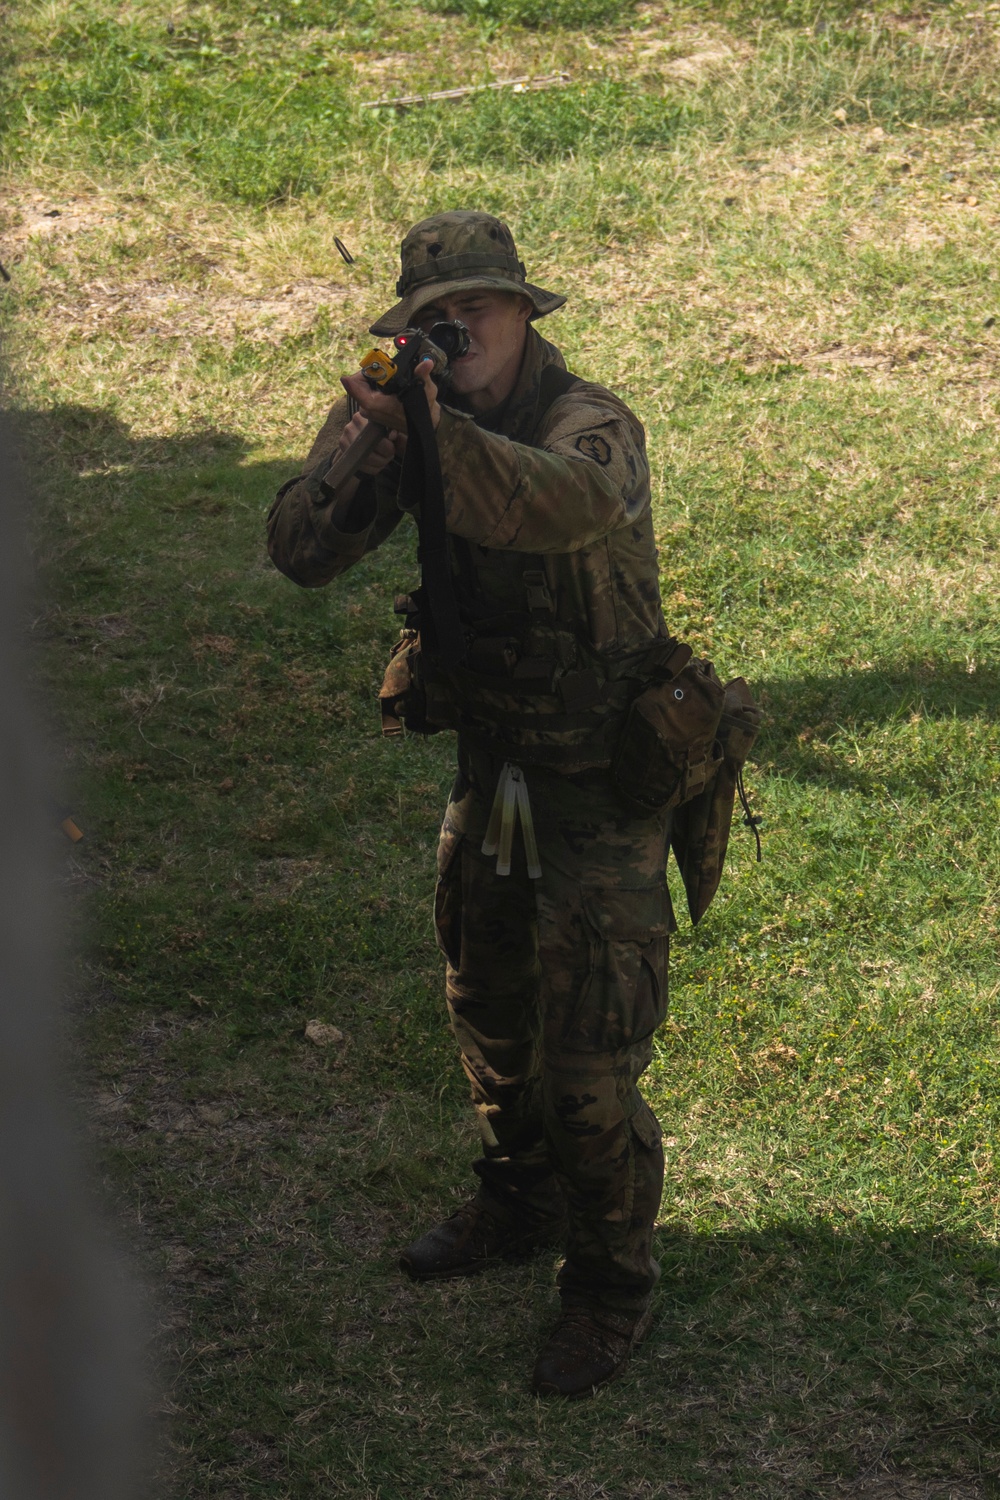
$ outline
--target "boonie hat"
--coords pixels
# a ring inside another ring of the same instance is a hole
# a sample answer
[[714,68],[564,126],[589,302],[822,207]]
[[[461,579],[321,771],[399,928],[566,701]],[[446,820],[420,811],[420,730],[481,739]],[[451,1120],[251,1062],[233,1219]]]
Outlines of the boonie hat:
[[420,311],[440,297],[461,291],[483,288],[526,295],[533,305],[532,318],[546,315],[564,305],[566,297],[527,283],[524,264],[519,258],[511,232],[501,220],[482,212],[456,210],[435,215],[417,224],[408,232],[401,245],[401,274],[395,291],[401,300],[369,327],[371,334],[382,337],[391,336],[412,325]]

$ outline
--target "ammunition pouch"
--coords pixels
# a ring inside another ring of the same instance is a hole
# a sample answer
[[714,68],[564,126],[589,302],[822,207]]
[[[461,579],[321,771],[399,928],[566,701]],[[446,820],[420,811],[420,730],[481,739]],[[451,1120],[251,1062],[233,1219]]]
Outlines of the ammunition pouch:
[[742,770],[759,732],[762,716],[744,679],[736,678],[725,685],[723,711],[720,717],[716,746],[718,754],[715,776],[698,794],[678,805],[671,822],[671,844],[684,884],[692,923],[696,925],[713,898],[722,877],[736,798],[740,799],[744,812],[744,821],[757,836],[757,859],[761,857],[757,826],[761,820],[750,811],[742,781]]
[[620,796],[634,810],[645,815],[672,810],[670,842],[684,883],[692,923],[696,925],[713,899],[722,877],[737,796],[757,841],[757,859],[761,857],[758,819],[750,810],[742,780],[743,767],[759,732],[762,715],[744,679],[736,678],[722,686],[710,662],[692,659],[678,671],[661,670],[661,678],[633,700],[612,764],[612,775]]
[[644,816],[677,807],[697,796],[715,779],[723,755],[717,739],[726,693],[710,662],[691,657],[687,647],[675,652],[672,662],[685,661],[673,671],[669,660],[661,670],[661,678],[633,699],[611,763],[612,776],[620,796],[634,810]]
[[379,694],[382,734],[387,737],[401,737],[405,728],[408,732],[428,735],[437,733],[441,726],[429,723],[427,715],[427,690],[419,630],[404,627],[392,649]]

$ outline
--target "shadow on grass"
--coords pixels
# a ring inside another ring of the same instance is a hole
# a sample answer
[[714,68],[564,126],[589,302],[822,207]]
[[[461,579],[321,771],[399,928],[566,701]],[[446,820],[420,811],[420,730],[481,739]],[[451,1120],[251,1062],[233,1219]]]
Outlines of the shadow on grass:
[[[357,1169],[363,1132],[344,1123],[398,1086],[401,1068],[383,1057],[432,1054],[435,1079],[447,1064],[425,1001],[406,985],[385,997],[386,1028],[375,1045],[368,995],[345,1013],[358,1076],[310,1058],[304,1082],[256,1016],[205,1064],[198,1017],[177,1019],[192,1048],[173,1064],[177,1108],[165,1104],[167,1066],[140,1054],[155,1088],[148,1128],[140,1116],[119,1167],[161,1243],[180,1250],[171,1279],[177,1302],[178,1497],[421,1496],[633,1500],[679,1494],[968,1496],[997,1493],[1000,1252],[975,1238],[795,1222],[745,1234],[659,1233],[663,1275],[655,1330],[630,1371],[593,1403],[541,1408],[526,1391],[532,1353],[554,1313],[550,1262],[452,1286],[412,1287],[391,1268],[428,1195],[419,1180]],[[325,993],[323,933],[332,888],[320,882],[296,937],[308,890],[276,886],[272,903],[227,906],[232,941],[219,961],[198,929],[220,921],[215,899],[176,864],[175,836],[201,856],[235,849],[288,798],[288,783],[267,780],[282,743],[302,766],[338,765],[356,749],[360,806],[397,812],[397,768],[374,754],[366,718],[331,743],[326,685],[309,708],[302,682],[278,691],[278,671],[291,652],[336,665],[337,683],[358,658],[357,703],[366,709],[381,647],[375,633],[385,605],[361,575],[358,615],[331,616],[282,582],[261,605],[262,503],[291,465],[246,463],[242,439],[214,429],[139,440],[112,413],[67,405],[21,417],[22,441],[58,499],[70,486],[76,563],[61,588],[76,615],[62,689],[80,709],[74,733],[90,733],[122,774],[110,790],[111,760],[100,760],[106,843],[126,871],[103,919],[116,940],[115,981],[149,993],[155,980],[196,1006],[212,990],[234,997],[233,974],[253,1005],[281,1005],[281,1027],[300,1032],[287,1004]],[[996,701],[996,674],[913,665],[873,673],[764,684],[770,720],[765,750],[788,772],[832,780],[836,773],[796,738],[805,725],[866,729],[909,717],[973,717]],[[329,815],[342,906],[340,967],[348,954],[360,981],[424,965],[428,941],[416,923],[386,950],[370,939],[388,925],[353,893],[394,871],[401,843],[379,855],[336,810]],[[316,849],[315,813],[309,805],[294,841],[269,826],[262,857]],[[174,697],[151,695],[125,715],[153,660],[168,663]],[[423,1152],[449,1159],[441,1123],[428,1116],[420,1135]],[[302,975],[302,992],[287,996],[268,966],[289,961]],[[152,878],[167,847],[163,890],[132,880],[130,859]],[[330,1098],[342,1113],[309,1123],[305,1101]],[[424,847],[415,840],[404,877],[416,884]],[[264,1131],[268,1078],[276,1094],[274,1131]],[[413,1031],[387,1026],[394,1009],[407,1012]],[[317,1012],[345,1019],[344,996]],[[246,1050],[259,1035],[263,1060],[252,1067]],[[223,887],[233,865],[212,874]]]
[[99,471],[95,479],[114,470],[131,469],[137,471],[176,465],[181,467],[223,457],[238,463],[248,449],[244,437],[209,427],[173,434],[136,436],[111,409],[66,403],[44,408],[17,410],[12,417],[18,443],[36,485],[54,460],[72,471]]
[[[354,1218],[364,1230],[373,1210],[357,1201],[338,1217],[336,1276],[316,1241],[305,1276],[300,1255],[262,1246],[254,1264],[244,1258],[230,1293],[217,1291],[194,1316],[213,1353],[198,1377],[202,1398],[215,1391],[213,1437],[194,1463],[212,1462],[213,1494],[273,1493],[252,1485],[267,1478],[275,1494],[305,1496],[322,1475],[341,1474],[337,1495],[478,1497],[489,1492],[510,1500],[654,1500],[673,1495],[879,1496],[881,1500],[966,1500],[1000,1494],[1000,1413],[998,1409],[1000,1256],[995,1246],[965,1236],[785,1222],[757,1232],[717,1234],[662,1230],[657,1241],[663,1272],[653,1329],[623,1376],[588,1402],[538,1402],[528,1391],[532,1360],[556,1313],[551,1264],[545,1258],[462,1282],[412,1285],[394,1270],[394,1253],[406,1234],[403,1204],[382,1211],[383,1255],[344,1255]],[[249,1331],[238,1317],[246,1300],[270,1314]],[[238,1439],[249,1431],[270,1456],[269,1470]],[[278,1347],[281,1351],[279,1390],[268,1383]],[[179,1394],[189,1412],[199,1405],[194,1389]]]
[[[474,1494],[476,1451],[490,1434],[489,1458],[481,1463],[504,1461],[505,1495],[650,1497],[685,1493],[777,1495],[871,1495],[956,1500],[1000,1493],[1000,1412],[998,1408],[1000,1256],[995,1246],[958,1235],[781,1222],[762,1232],[707,1234],[662,1229],[657,1248],[663,1270],[654,1329],[624,1376],[588,1403],[539,1405],[526,1392],[533,1349],[551,1322],[556,1305],[541,1261],[463,1285],[399,1287],[391,1325],[379,1327],[363,1355],[345,1351],[341,1380],[375,1376],[367,1402],[351,1402],[355,1430],[365,1428],[370,1475],[396,1475],[410,1494],[446,1477],[461,1445],[473,1468],[450,1494]],[[410,1469],[400,1467],[399,1445],[417,1435],[422,1410],[434,1411],[442,1445],[435,1465],[416,1443]],[[375,1367],[394,1373],[394,1409],[382,1408]],[[462,1439],[448,1418],[462,1413]]]
[[1000,1251],[991,1243],[961,1236],[821,1223],[780,1225],[755,1233],[695,1236],[661,1229],[657,1247],[663,1273],[658,1324],[651,1347],[651,1365],[660,1364],[665,1389],[711,1392],[719,1408],[756,1406],[790,1437],[800,1421],[817,1436],[848,1412],[864,1413],[866,1461],[930,1454],[945,1441],[952,1466],[960,1453],[971,1459],[1000,1440],[1000,1326],[993,1311],[1000,1298]]
[[[249,443],[243,435],[208,425],[167,433],[137,434],[111,409],[70,403],[14,412],[13,427],[37,503],[30,527],[45,592],[64,608],[85,601],[92,613],[163,605],[178,617],[193,606],[189,585],[205,586],[214,575],[220,600],[235,599],[233,566],[270,573],[263,532],[266,509],[279,484],[295,471],[296,458],[248,462]],[[63,574],[57,585],[50,576],[54,566]]]
[[859,1480],[896,1468],[939,1478],[982,1476],[1000,1456],[1000,1328],[994,1312],[1000,1293],[1000,1253],[995,1245],[956,1235],[820,1224],[779,1226],[751,1234],[693,1236],[663,1231],[658,1246],[663,1272],[660,1319],[649,1352],[647,1375],[658,1369],[657,1385],[664,1398],[680,1396],[682,1408],[697,1393],[735,1425],[751,1421],[774,1452],[796,1450],[816,1481],[825,1476]]
[[[992,663],[979,664],[971,673],[965,662],[918,662],[893,663],[862,672],[767,680],[754,684],[754,691],[765,711],[765,723],[755,758],[769,762],[780,772],[794,778],[815,779],[843,789],[911,791],[918,787],[933,791],[947,774],[939,758],[926,765],[908,746],[905,771],[867,770],[862,763],[849,761],[854,736],[878,739],[878,734],[919,721],[942,724],[952,720],[970,720],[993,714],[1000,699],[1000,670]],[[845,748],[829,742],[840,739]]]

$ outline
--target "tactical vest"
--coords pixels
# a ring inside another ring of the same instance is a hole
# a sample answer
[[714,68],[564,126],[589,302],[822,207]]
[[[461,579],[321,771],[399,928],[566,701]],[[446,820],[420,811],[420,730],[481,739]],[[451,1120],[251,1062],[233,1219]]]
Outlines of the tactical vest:
[[[630,704],[642,688],[677,666],[678,642],[666,633],[626,652],[598,651],[581,630],[558,614],[553,573],[545,555],[504,550],[473,557],[474,544],[450,534],[448,540],[466,647],[466,664],[443,671],[420,645],[422,602],[419,591],[397,599],[396,609],[407,619],[380,693],[385,733],[399,733],[401,723],[411,731],[427,733],[449,728],[507,758],[569,772],[610,766]],[[552,403],[574,386],[579,378],[553,364],[542,370],[532,444]]]

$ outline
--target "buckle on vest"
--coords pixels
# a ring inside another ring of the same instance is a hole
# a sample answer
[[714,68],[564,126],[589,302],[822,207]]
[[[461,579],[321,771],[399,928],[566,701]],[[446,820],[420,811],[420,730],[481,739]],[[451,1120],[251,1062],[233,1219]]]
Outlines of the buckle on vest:
[[701,762],[687,765],[681,779],[678,802],[683,803],[699,795],[710,781],[714,779],[721,763],[721,757],[714,753],[714,746]]
[[543,570],[526,570],[523,575],[528,606],[529,610],[533,613],[553,613],[555,608],[554,601]]

